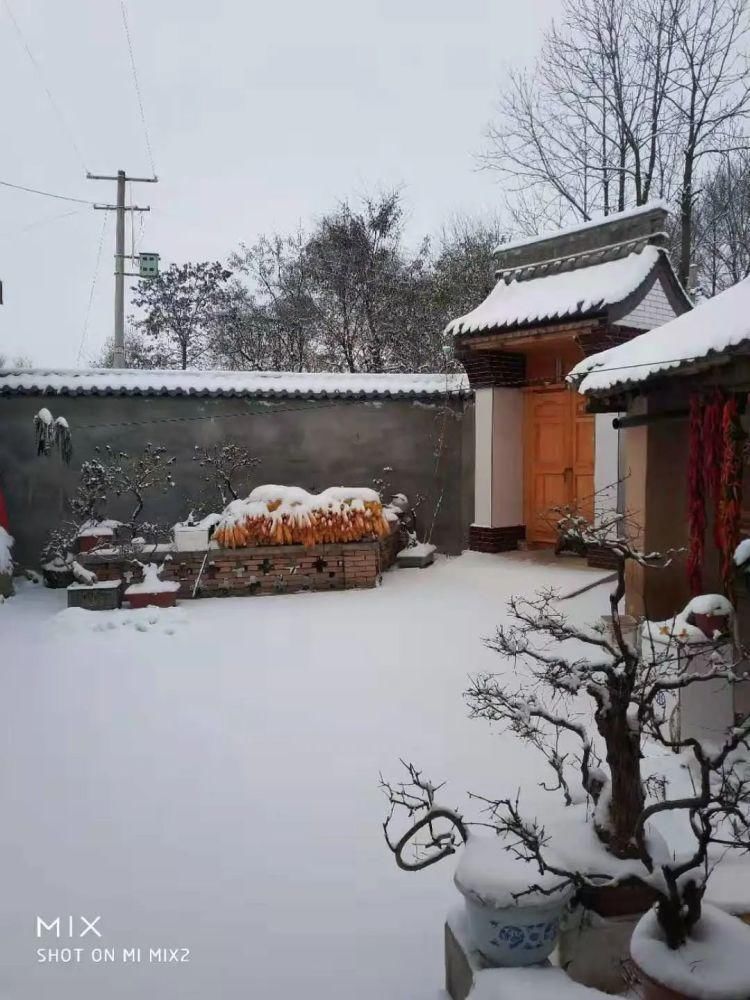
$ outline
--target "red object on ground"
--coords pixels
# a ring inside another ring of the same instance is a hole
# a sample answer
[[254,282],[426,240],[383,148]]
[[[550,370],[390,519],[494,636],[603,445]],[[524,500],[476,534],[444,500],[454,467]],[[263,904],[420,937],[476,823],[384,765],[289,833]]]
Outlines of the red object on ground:
[[10,526],[6,503],[5,502],[3,493],[0,487],[0,527],[3,527],[6,531],[10,531]]
[[131,609],[138,609],[150,606],[163,608],[174,607],[176,604],[177,590],[171,590],[167,591],[147,592],[140,592],[133,594],[125,594],[124,601],[128,602]]

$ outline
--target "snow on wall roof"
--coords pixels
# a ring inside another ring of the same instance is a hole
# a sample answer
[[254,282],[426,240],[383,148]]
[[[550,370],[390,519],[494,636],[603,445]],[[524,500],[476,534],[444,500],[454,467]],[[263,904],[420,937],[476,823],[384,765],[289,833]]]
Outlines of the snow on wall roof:
[[624,344],[590,356],[577,365],[568,377],[571,382],[578,383],[580,393],[601,393],[613,388],[640,384],[656,374],[724,353],[750,340],[750,278],[746,278],[714,297],[698,304],[692,311],[684,313],[660,327],[645,333]]
[[471,312],[450,322],[446,329],[446,333],[457,334],[476,333],[493,329],[580,317],[605,311],[607,307],[620,303],[643,284],[659,261],[662,251],[648,244],[639,253],[577,269],[544,275],[521,281],[501,279],[487,298]]
[[83,370],[16,370],[0,370],[0,395],[33,394],[60,395],[150,395],[234,397],[249,396],[260,398],[413,398],[446,395],[464,395],[470,392],[467,377],[462,374],[370,374],[222,371],[134,370],[91,369]]
[[657,200],[631,209],[586,221],[561,229],[549,231],[538,235],[498,244],[495,252],[500,253],[543,242],[562,236],[569,236],[575,233],[605,226],[610,226],[614,223],[631,219],[659,210],[669,213],[669,207],[666,202]]

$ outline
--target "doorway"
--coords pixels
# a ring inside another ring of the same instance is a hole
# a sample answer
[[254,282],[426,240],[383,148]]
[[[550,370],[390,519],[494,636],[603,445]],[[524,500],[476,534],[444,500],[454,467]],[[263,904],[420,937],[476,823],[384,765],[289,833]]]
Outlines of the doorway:
[[595,453],[594,416],[585,412],[586,399],[564,387],[548,388],[524,390],[524,511],[527,542],[535,546],[550,546],[556,543],[555,515],[550,513],[551,507],[577,506],[583,516],[593,518],[594,470]]

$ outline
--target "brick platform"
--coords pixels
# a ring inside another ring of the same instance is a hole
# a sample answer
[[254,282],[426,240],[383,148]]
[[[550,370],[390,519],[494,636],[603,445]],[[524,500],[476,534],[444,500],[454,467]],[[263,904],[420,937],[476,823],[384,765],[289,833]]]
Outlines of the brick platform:
[[[227,549],[212,548],[205,552],[171,552],[161,575],[162,580],[173,580],[180,583],[179,599],[192,598],[196,582],[200,577],[195,597],[249,596],[306,591],[370,588],[376,586],[381,573],[392,565],[401,546],[400,531],[395,530],[387,537],[380,540],[314,546],[309,548],[299,545]],[[95,572],[100,581],[119,578],[125,575],[127,568],[113,553],[80,554],[79,561]],[[144,557],[159,562],[165,557],[163,552],[151,557],[146,550]]]
[[619,560],[616,554],[610,549],[605,546],[592,546],[587,547],[587,563],[589,567],[602,569],[615,570],[618,568]]
[[469,550],[490,553],[496,553],[514,550],[518,548],[518,542],[525,540],[525,525],[521,525],[501,527],[484,527],[472,524],[469,529]]

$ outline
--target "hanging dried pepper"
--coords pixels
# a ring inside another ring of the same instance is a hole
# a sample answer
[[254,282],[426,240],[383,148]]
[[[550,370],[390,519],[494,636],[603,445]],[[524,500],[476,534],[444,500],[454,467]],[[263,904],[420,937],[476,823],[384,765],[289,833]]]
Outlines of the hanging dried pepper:
[[688,581],[692,595],[699,595],[702,591],[702,574],[706,517],[703,465],[703,429],[704,419],[702,398],[695,392],[690,400],[688,480],[688,511],[689,545],[687,564]]
[[713,511],[713,535],[715,545],[718,551],[722,551],[720,508],[721,504],[721,480],[723,460],[724,435],[722,422],[724,401],[723,393],[718,388],[704,405],[702,435],[702,462],[704,485],[704,502],[707,506],[710,501]]
[[734,592],[733,555],[739,541],[742,492],[742,444],[744,436],[739,417],[739,410],[736,396],[730,396],[724,404],[722,418],[723,444],[723,457],[721,473],[720,527],[722,546],[722,575],[724,590],[728,597],[733,598]]

